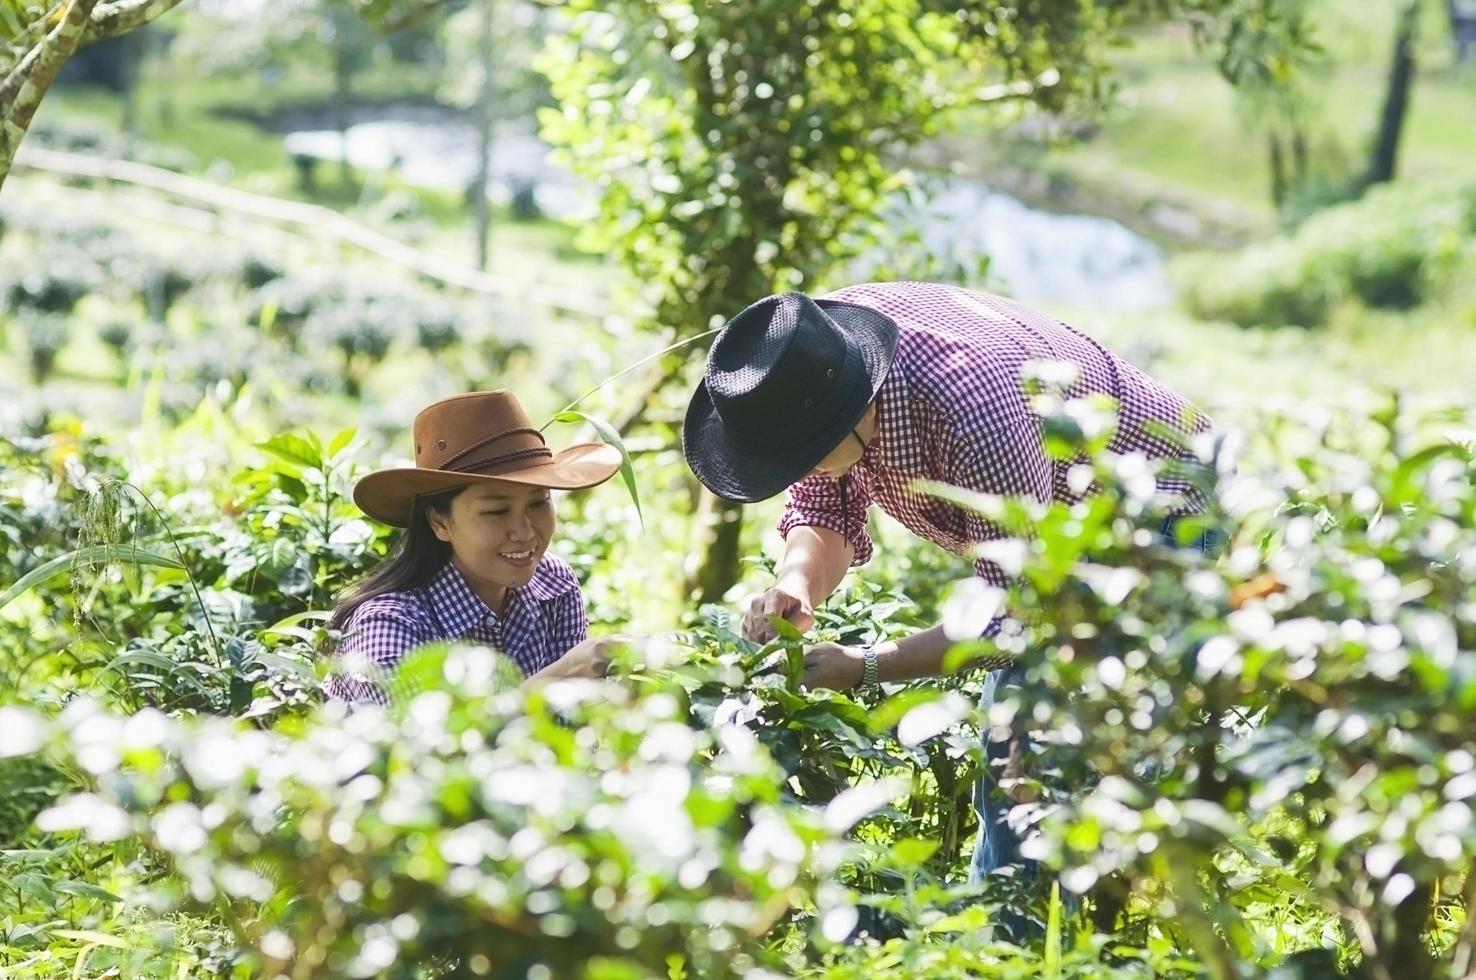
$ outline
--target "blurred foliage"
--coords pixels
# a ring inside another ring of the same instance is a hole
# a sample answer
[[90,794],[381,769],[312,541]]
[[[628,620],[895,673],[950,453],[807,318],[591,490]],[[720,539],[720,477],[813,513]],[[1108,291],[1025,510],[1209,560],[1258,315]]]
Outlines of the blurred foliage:
[[544,134],[603,189],[600,221],[585,230],[587,246],[616,254],[642,288],[655,325],[692,334],[771,291],[822,285],[839,263],[896,234],[877,221],[890,192],[906,187],[912,177],[895,163],[900,150],[945,129],[952,109],[995,103],[1007,114],[1025,109],[1074,114],[1099,108],[1111,85],[1105,54],[1127,29],[1150,20],[1184,19],[1232,77],[1281,72],[1309,42],[1292,5],[1273,0],[1205,0],[1118,4],[1046,0],[986,7],[935,0],[867,0],[858,4],[569,2],[570,33],[553,35],[543,69],[550,75],[559,107],[542,112]]
[[1427,302],[1476,252],[1476,189],[1466,183],[1455,185],[1398,185],[1375,188],[1361,200],[1322,210],[1291,233],[1246,247],[1235,256],[1205,255],[1182,259],[1177,270],[1186,307],[1198,318],[1227,320],[1245,326],[1270,325],[1322,326],[1336,304],[1351,299],[1370,307],[1404,309]]

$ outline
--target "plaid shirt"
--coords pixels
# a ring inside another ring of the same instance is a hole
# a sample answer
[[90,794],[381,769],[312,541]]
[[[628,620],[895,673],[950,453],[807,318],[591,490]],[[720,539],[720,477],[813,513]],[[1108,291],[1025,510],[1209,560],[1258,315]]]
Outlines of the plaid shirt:
[[498,616],[474,593],[455,564],[449,561],[427,586],[381,595],[366,601],[355,610],[344,629],[345,638],[335,653],[341,658],[354,658],[327,682],[326,691],[331,698],[385,702],[384,691],[371,676],[387,676],[413,648],[439,641],[462,641],[490,646],[508,655],[527,676],[555,662],[588,635],[588,622],[580,586],[571,567],[559,558],[545,554],[527,585],[509,592],[505,616]]
[[[1189,433],[1208,430],[1211,421],[1194,407],[1088,337],[1039,311],[997,296],[945,285],[904,282],[850,286],[826,297],[872,308],[892,318],[900,329],[895,359],[877,395],[878,432],[858,463],[847,473],[848,511],[842,519],[839,479],[812,476],[792,485],[778,528],[781,536],[800,525],[825,527],[843,534],[855,548],[854,566],[869,561],[874,547],[866,530],[866,511],[872,502],[918,535],[956,554],[971,555],[979,544],[1005,537],[1002,529],[977,515],[910,488],[916,479],[934,480],[988,494],[1073,502],[1081,498],[1068,487],[1066,474],[1073,462],[1052,460],[1043,449],[1038,422],[1021,387],[1021,368],[1030,360],[1066,361],[1077,365],[1080,374],[1065,394],[1072,398],[1101,392],[1117,401],[1120,422],[1110,451],[1158,458],[1189,457],[1183,448],[1150,432],[1154,422]],[[1199,510],[1204,504],[1183,480],[1161,475],[1159,490],[1185,496],[1178,511]],[[1007,579],[995,562],[976,557],[975,572],[990,583],[1004,588]]]

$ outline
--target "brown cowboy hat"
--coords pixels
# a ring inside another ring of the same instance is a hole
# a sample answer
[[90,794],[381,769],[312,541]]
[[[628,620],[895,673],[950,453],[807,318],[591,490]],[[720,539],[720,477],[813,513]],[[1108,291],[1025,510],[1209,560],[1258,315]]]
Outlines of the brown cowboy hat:
[[354,501],[368,515],[391,526],[408,527],[417,497],[487,481],[504,481],[556,489],[585,489],[606,481],[621,467],[621,456],[614,447],[598,443],[580,443],[554,454],[545,444],[542,434],[531,423],[514,395],[505,390],[466,393],[440,400],[423,409],[414,419],[415,466],[379,470],[360,479],[353,490]]

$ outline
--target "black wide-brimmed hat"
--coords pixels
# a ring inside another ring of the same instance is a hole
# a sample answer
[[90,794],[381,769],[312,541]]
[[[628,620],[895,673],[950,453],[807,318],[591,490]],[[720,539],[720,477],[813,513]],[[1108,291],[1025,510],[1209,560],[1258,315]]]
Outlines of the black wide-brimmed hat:
[[804,477],[843,440],[874,398],[891,365],[897,342],[897,323],[877,311],[851,303],[809,297],[800,293],[785,293],[760,300],[730,320],[711,347],[704,376],[690,401],[683,428],[683,451],[697,479],[719,496],[735,502],[754,502],[773,496]]

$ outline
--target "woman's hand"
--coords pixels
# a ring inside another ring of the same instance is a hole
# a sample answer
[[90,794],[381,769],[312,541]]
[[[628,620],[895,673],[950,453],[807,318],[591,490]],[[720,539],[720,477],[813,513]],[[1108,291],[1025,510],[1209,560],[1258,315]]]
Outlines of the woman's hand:
[[822,643],[807,648],[804,655],[804,674],[800,685],[805,689],[827,688],[839,691],[847,691],[859,685],[863,676],[864,661],[862,650],[835,643]]
[[532,675],[529,680],[543,680],[573,678],[602,678],[607,675],[612,655],[615,650],[627,647],[631,644],[631,637],[617,635],[598,637],[589,637],[577,644],[558,660]]

